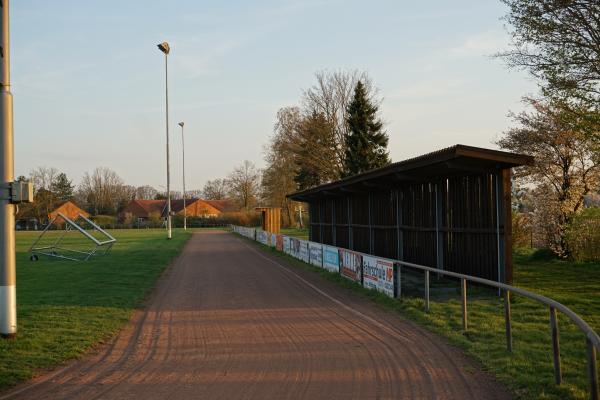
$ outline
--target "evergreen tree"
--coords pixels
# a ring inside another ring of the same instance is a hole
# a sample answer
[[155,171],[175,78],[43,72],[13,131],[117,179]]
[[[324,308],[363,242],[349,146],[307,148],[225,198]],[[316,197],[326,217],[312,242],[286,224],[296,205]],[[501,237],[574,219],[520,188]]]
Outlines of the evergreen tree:
[[390,163],[388,151],[387,152],[388,138],[387,134],[383,129],[383,124],[381,120],[377,118],[378,107],[368,98],[367,92],[363,83],[360,80],[355,87],[354,96],[347,110],[347,120],[349,127],[349,132],[346,136],[346,146],[343,175],[346,177],[384,166]]
[[304,117],[297,127],[297,131],[298,145],[295,151],[294,158],[294,162],[296,166],[296,173],[294,179],[300,190],[306,189],[312,187],[334,180],[338,178],[336,171],[335,160],[335,141],[334,132],[331,125],[327,120],[324,114],[313,111],[313,113]]
[[72,199],[74,194],[74,186],[72,185],[72,181],[68,179],[65,173],[59,173],[56,177],[52,183],[50,190],[56,199],[60,201],[67,201]]

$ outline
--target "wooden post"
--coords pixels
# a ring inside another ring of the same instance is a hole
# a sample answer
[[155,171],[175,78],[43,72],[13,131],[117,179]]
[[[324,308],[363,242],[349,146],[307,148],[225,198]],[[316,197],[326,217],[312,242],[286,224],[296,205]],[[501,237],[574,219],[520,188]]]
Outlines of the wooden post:
[[348,245],[349,249],[354,250],[353,244],[352,219],[352,203],[349,195],[347,198],[348,206],[348,229],[349,241]]
[[598,378],[596,349],[590,339],[586,337],[587,351],[587,365],[590,388],[590,399],[595,400],[599,400]]
[[461,278],[461,286],[462,308],[462,319],[463,331],[466,332],[468,328],[467,304],[467,282],[465,278]]
[[558,328],[558,322],[556,310],[554,307],[550,307],[550,323],[552,339],[553,357],[555,377],[555,383],[559,386],[562,382],[561,364],[560,355],[559,333]]
[[430,292],[429,294],[430,285],[429,272],[427,269],[425,272],[425,311],[429,313],[430,305]]
[[401,264],[395,263],[394,266],[395,266],[394,271],[395,297],[397,298],[401,298],[402,289],[401,286]]
[[436,267],[439,269],[444,269],[443,260],[444,256],[443,251],[444,248],[443,243],[444,235],[442,229],[442,202],[440,190],[440,184],[439,182],[435,184],[435,213],[436,235]]
[[402,222],[402,214],[400,205],[400,201],[401,191],[396,188],[396,217],[397,239],[397,258],[402,261],[404,260],[403,253],[403,232],[401,228]]
[[505,320],[507,351],[512,353],[513,348],[512,331],[511,322],[511,318],[510,291],[505,289],[504,294]]
[[503,204],[504,208],[503,210],[504,224],[503,222],[504,233],[503,237],[504,241],[504,273],[505,283],[512,284],[513,280],[512,244],[512,218],[511,197],[512,193],[511,188],[511,168],[502,170]]
[[331,203],[332,205],[331,210],[331,232],[333,245],[336,246],[337,244],[337,233],[335,217],[335,198],[332,198]]
[[372,194],[370,191],[368,194],[368,219],[369,241],[369,254],[373,255],[373,239],[372,218]]
[[319,201],[318,213],[319,231],[320,240],[319,241],[320,243],[324,243],[323,236],[323,209],[322,204],[323,206],[323,201]]

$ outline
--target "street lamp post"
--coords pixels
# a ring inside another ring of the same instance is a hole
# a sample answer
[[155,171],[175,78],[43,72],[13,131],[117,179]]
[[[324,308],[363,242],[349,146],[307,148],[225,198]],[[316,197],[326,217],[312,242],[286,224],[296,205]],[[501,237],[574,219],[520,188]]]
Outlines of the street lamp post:
[[165,57],[165,84],[166,118],[166,148],[167,170],[167,223],[168,239],[172,239],[171,216],[171,204],[170,181],[170,171],[169,138],[169,120],[168,97],[168,55],[170,51],[169,45],[166,41],[162,43],[157,45],[160,51],[164,53]]
[[14,176],[13,118],[12,95],[10,91],[10,65],[9,42],[9,0],[0,1],[1,14],[0,25],[0,334],[4,337],[13,337],[16,333],[17,328],[16,315],[16,271],[15,248],[15,206],[11,200],[11,186]]
[[182,150],[183,178],[183,200],[184,220],[184,230],[187,230],[187,220],[186,199],[185,176],[185,154],[184,131],[184,122],[179,122],[179,124],[177,124],[181,127],[182,141]]

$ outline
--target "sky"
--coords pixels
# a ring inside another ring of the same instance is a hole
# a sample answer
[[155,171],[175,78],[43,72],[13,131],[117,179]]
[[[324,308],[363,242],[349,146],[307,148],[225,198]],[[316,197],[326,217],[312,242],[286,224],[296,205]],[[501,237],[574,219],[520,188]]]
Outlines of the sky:
[[491,56],[507,47],[509,38],[501,18],[507,10],[499,0],[409,1],[358,0],[226,1],[172,0],[83,1],[79,0],[12,0],[11,5],[11,60],[15,126],[15,175],[26,175],[37,166],[56,167],[77,184],[84,173],[102,165],[116,171],[127,184],[138,186],[148,184],[162,190],[166,184],[164,56],[155,45],[166,40],[172,45],[169,57],[169,91],[172,189],[181,190],[181,132],[177,122],[185,121],[187,190],[201,189],[207,180],[224,177],[246,158],[263,168],[264,147],[272,133],[277,111],[281,107],[298,105],[303,91],[314,84],[316,70],[366,70],[383,98],[379,114],[386,124],[391,159],[398,161],[459,143],[496,149],[495,141],[512,123],[507,113],[522,110],[521,96],[536,93],[536,83],[523,72],[507,69],[502,60]]

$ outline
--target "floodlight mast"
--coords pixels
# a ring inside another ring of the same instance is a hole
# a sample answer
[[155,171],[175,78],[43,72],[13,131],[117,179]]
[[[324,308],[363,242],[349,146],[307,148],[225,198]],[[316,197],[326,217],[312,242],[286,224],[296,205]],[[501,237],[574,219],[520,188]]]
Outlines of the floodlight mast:
[[171,204],[170,181],[170,163],[169,140],[169,119],[168,96],[168,55],[170,51],[170,46],[166,41],[157,45],[160,51],[164,53],[165,57],[165,87],[166,121],[166,148],[167,170],[167,239],[172,239],[171,214]]
[[182,141],[182,149],[183,183],[183,199],[184,221],[184,230],[187,230],[187,220],[186,199],[185,176],[185,154],[184,131],[184,122],[180,122],[177,124],[181,127]]
[[7,338],[14,337],[17,331],[16,310],[15,226],[15,206],[11,201],[11,185],[14,179],[13,114],[13,106],[12,95],[10,91],[10,58],[9,35],[9,0],[0,1],[1,22],[0,31],[0,336]]

